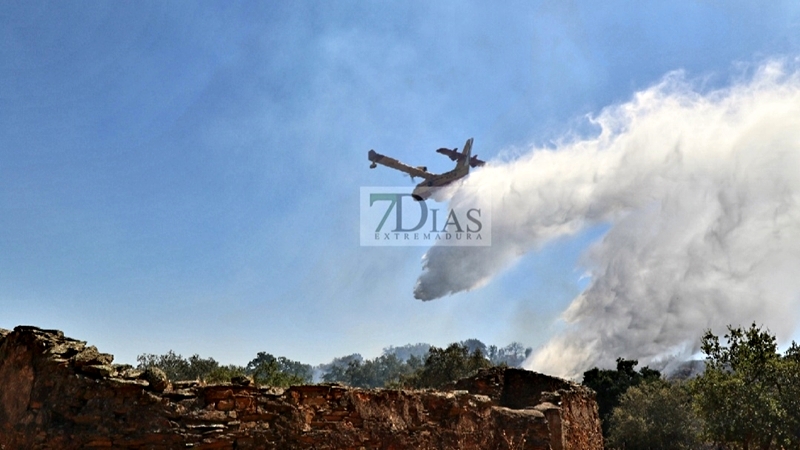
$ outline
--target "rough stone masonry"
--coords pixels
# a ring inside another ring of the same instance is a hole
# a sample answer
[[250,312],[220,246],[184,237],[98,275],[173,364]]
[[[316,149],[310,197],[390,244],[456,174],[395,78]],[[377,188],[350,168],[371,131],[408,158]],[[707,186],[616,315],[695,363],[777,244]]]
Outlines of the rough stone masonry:
[[113,357],[58,331],[20,325],[12,331],[0,330],[0,449],[76,449],[80,448],[151,449],[515,449],[602,450],[602,437],[594,392],[573,382],[519,369],[490,369],[458,382],[443,391],[421,390],[358,389],[335,385],[304,385],[282,389],[230,384],[204,385],[195,381],[169,382],[154,374],[132,370],[130,366],[112,365]]

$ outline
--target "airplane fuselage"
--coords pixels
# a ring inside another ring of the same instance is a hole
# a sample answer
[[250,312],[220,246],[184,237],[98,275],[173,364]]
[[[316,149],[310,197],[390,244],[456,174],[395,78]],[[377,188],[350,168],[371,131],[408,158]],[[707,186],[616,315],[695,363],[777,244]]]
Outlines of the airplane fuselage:
[[423,181],[417,185],[412,192],[412,197],[414,200],[421,201],[425,200],[431,197],[437,188],[443,187],[466,176],[469,172],[468,168],[462,167],[444,173]]

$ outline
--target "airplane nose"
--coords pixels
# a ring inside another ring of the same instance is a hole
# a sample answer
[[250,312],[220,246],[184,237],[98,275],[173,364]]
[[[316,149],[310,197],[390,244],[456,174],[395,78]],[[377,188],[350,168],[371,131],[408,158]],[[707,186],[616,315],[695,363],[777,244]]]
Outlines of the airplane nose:
[[412,198],[416,201],[423,201],[428,195],[427,189],[423,186],[418,185],[413,191],[411,194]]

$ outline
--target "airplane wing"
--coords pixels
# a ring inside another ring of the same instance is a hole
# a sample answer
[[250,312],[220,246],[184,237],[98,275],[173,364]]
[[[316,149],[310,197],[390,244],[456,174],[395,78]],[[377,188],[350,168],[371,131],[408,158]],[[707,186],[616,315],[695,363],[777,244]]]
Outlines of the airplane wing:
[[[464,155],[456,150],[458,149],[439,148],[436,152],[447,156],[453,161],[460,160],[464,159]],[[476,155],[471,157],[469,163],[472,168],[484,166],[485,165],[485,161],[478,159]]]
[[435,151],[439,153],[447,156],[453,161],[455,161],[461,158],[462,156],[461,154],[457,152],[457,148],[455,149],[441,148]]
[[471,157],[470,161],[470,165],[472,168],[484,166],[486,164],[485,161],[481,160],[477,158],[477,155]]
[[433,174],[415,167],[409,166],[395,159],[378,153],[371,149],[368,153],[368,159],[373,163],[370,168],[374,168],[376,163],[404,172],[414,177],[419,177],[425,179],[433,178],[437,174]]

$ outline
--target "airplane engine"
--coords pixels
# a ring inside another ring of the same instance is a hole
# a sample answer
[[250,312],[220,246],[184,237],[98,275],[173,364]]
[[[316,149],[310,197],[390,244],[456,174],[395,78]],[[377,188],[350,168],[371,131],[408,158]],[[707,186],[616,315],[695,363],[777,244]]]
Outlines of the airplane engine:
[[417,166],[416,168],[422,171],[427,172],[427,167],[425,166]]

